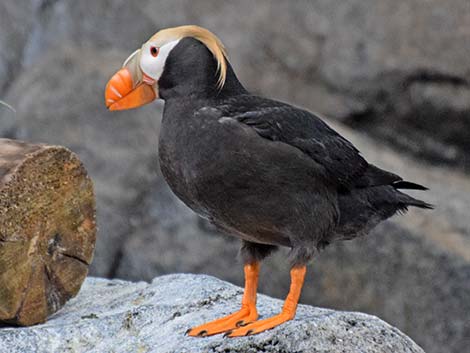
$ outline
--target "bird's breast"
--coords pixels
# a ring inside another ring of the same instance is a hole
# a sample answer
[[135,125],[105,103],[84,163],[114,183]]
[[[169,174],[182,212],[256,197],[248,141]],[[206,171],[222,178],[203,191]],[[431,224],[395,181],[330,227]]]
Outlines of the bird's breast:
[[[203,216],[208,217],[207,202],[208,189],[213,182],[223,176],[226,163],[222,161],[228,152],[225,144],[227,136],[218,128],[217,124],[207,119],[201,118],[197,120],[189,118],[176,117],[172,116],[171,119],[163,119],[159,141],[159,156],[162,173],[174,193],[193,210]],[[211,186],[217,188],[222,186],[219,182]]]

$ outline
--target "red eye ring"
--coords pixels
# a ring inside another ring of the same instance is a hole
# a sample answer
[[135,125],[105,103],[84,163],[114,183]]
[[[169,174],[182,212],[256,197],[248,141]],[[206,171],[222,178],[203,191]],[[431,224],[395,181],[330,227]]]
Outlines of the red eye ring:
[[159,52],[159,48],[155,46],[151,46],[150,48],[150,52],[153,57],[157,57]]

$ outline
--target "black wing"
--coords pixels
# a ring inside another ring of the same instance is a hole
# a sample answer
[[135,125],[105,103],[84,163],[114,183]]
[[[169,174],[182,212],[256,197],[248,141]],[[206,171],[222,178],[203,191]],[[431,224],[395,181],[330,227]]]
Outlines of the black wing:
[[[348,141],[331,128],[317,116],[307,111],[286,104],[252,96],[252,98],[245,97],[224,106],[225,115],[251,127],[262,137],[270,140],[283,142],[299,149],[325,168],[328,176],[340,186],[348,189],[354,186],[370,185],[370,180],[371,167],[356,148]],[[374,170],[372,174],[376,175],[380,171],[380,177],[390,181],[402,179],[397,176],[373,166]]]

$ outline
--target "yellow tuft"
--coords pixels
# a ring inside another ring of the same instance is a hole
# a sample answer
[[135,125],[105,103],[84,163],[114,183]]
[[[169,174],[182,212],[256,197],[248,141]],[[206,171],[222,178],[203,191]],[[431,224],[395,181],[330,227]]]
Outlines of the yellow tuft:
[[214,56],[217,62],[217,68],[219,76],[217,83],[219,88],[222,88],[225,82],[227,72],[226,51],[220,39],[207,29],[194,25],[187,25],[176,27],[161,30],[151,37],[149,41],[165,43],[186,37],[191,37],[196,39],[203,43],[211,52]]

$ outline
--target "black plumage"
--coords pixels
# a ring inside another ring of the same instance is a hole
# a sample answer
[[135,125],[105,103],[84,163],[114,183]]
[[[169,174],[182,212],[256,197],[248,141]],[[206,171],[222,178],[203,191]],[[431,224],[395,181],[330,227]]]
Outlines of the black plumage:
[[399,189],[425,190],[423,186],[402,180],[399,176],[368,163],[352,144],[332,129],[316,115],[288,104],[250,94],[241,84],[228,63],[226,82],[221,89],[217,86],[217,65],[210,51],[196,39],[186,37],[171,51],[159,83],[160,97],[166,100],[160,136],[159,155],[163,174],[176,195],[197,213],[208,219],[221,229],[243,240],[242,253],[246,262],[262,259],[278,246],[292,247],[291,258],[293,265],[302,265],[309,261],[317,250],[337,240],[351,239],[365,234],[380,222],[410,207],[432,208],[429,204],[402,193]]

